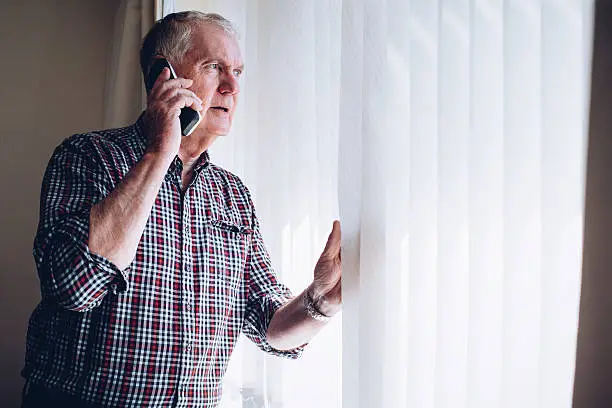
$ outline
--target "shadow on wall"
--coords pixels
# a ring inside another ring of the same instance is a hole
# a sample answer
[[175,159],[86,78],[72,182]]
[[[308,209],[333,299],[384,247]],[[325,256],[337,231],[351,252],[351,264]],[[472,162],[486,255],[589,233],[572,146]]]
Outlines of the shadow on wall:
[[74,133],[101,128],[107,63],[110,59],[114,16],[120,0],[98,1],[64,0],[57,2],[42,0],[22,0],[18,2],[3,2],[0,6],[0,46],[4,60],[12,63],[0,65],[0,76],[3,80],[0,89],[0,189],[2,196],[0,203],[0,396],[0,407],[19,407],[22,382],[20,374],[24,358],[26,332],[29,315],[40,299],[38,278],[32,256],[32,244],[38,220],[38,205],[42,176],[53,149],[65,138]]
[[591,94],[590,121],[587,171],[583,269],[575,383],[574,388],[574,408],[587,408],[612,407],[612,146],[612,1],[596,1]]

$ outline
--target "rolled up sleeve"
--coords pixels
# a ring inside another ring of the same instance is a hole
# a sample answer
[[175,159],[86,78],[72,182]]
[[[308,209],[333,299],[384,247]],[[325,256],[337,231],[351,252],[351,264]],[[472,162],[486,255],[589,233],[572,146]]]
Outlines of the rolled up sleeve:
[[47,167],[43,181],[41,192],[39,225],[34,244],[33,252],[39,275],[43,300],[53,300],[66,309],[77,311],[86,311],[98,306],[109,290],[119,293],[128,289],[127,270],[120,270],[111,261],[90,251],[88,246],[89,228],[89,217],[92,206],[104,198],[112,189],[104,170],[99,166],[85,142],[78,143],[79,139],[73,137],[65,142],[56,149]]
[[262,238],[256,218],[254,216],[254,229],[251,248],[247,262],[247,274],[249,281],[249,296],[246,308],[244,334],[261,349],[269,354],[292,359],[296,359],[302,355],[305,345],[291,350],[277,350],[267,342],[267,330],[275,312],[286,303],[293,298],[291,291],[279,281],[272,267],[270,258]]

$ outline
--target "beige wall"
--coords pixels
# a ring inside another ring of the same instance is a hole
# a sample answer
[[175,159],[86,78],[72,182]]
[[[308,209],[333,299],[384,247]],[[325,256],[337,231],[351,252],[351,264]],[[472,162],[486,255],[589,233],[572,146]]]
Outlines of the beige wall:
[[101,127],[105,74],[110,57],[113,22],[118,0],[27,0],[9,1],[1,0],[0,5],[0,46],[2,62],[0,66],[0,350],[0,407],[18,407],[22,382],[19,374],[23,363],[27,322],[30,313],[39,299],[38,281],[32,256],[32,243],[38,219],[38,205],[40,185],[45,166],[55,146],[73,133]]

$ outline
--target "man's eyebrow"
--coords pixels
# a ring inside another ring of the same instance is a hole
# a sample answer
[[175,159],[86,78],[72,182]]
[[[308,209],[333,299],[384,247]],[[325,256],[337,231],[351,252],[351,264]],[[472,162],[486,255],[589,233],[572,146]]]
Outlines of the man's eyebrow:
[[[244,69],[244,64],[242,64],[233,68],[241,71],[245,70]],[[226,62],[220,61],[221,63],[224,67],[228,67],[228,64],[224,63]]]
[[[220,63],[225,66],[229,65],[227,63],[220,58],[209,57],[205,57],[197,60],[197,64],[205,64],[211,62],[216,61]],[[244,64],[240,64],[242,65],[236,67],[235,69],[245,70],[243,69],[245,68]]]

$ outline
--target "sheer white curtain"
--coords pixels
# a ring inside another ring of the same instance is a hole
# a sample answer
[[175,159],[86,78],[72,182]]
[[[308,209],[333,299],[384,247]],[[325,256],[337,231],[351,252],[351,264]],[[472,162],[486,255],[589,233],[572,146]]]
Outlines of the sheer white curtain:
[[267,357],[243,340],[234,354],[225,381],[224,407],[418,407],[486,408],[495,407],[567,407],[571,406],[581,262],[586,124],[592,21],[592,0],[319,0],[315,1],[181,0],[170,2],[174,11],[189,9],[220,13],[234,21],[240,32],[246,66],[241,104],[232,134],[212,147],[211,159],[240,174],[253,191],[264,235],[280,277],[297,292],[310,281],[313,267],[334,216],[339,216],[343,224],[345,309],[341,320],[337,318],[312,344],[301,361],[289,362]]

